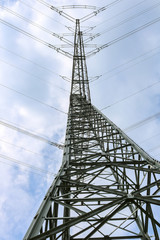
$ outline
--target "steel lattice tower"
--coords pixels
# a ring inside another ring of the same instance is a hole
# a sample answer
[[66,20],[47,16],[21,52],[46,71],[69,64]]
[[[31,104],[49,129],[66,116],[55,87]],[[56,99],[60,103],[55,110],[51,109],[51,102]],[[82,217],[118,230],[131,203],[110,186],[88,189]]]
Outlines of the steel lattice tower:
[[82,33],[80,29],[80,22],[76,19],[72,80],[71,92],[65,143],[62,166],[47,193],[23,240],[88,240],[141,239],[146,240],[151,239],[160,240],[160,231],[160,163],[152,158],[145,152],[120,129],[97,109],[91,103],[86,62]]

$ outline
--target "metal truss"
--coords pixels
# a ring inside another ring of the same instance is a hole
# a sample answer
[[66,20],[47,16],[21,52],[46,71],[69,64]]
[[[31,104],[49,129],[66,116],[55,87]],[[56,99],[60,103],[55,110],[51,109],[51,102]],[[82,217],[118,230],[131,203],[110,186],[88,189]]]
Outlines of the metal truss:
[[62,165],[58,173],[46,195],[23,240],[105,240],[136,239],[147,240],[151,239],[160,240],[160,163],[152,158],[145,152],[120,129],[97,109],[91,104],[85,55],[82,34],[79,21],[77,19],[75,34],[73,66],[71,93],[65,144]]

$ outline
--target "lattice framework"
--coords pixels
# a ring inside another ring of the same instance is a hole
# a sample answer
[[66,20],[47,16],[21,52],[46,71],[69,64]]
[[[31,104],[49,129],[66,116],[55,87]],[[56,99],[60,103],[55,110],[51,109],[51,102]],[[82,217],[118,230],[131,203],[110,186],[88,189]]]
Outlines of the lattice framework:
[[160,164],[145,152],[120,129],[97,109],[91,103],[85,54],[83,40],[83,35],[80,29],[80,23],[77,19],[75,33],[72,82],[65,143],[62,165],[56,177],[48,191],[33,221],[23,240],[71,240],[134,239],[159,239],[160,231],[160,198]]

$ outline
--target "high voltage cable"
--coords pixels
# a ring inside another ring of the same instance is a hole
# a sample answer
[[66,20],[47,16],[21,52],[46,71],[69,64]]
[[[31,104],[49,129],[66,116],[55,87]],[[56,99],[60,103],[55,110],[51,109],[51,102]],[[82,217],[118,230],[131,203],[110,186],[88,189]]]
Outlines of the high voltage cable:
[[55,176],[56,175],[52,172],[42,169],[38,167],[36,167],[27,163],[25,163],[21,161],[14,158],[12,158],[8,156],[1,154],[0,153],[0,158],[2,158],[15,163],[19,165],[26,166],[24,167],[30,168],[36,171],[46,174]]
[[87,57],[91,56],[97,53],[101,50],[103,50],[103,49],[112,45],[132,35],[150,26],[155,23],[156,23],[160,21],[160,17],[159,17],[155,19],[135,29],[115,39],[103,45],[102,46],[91,51],[86,54]]
[[[154,154],[154,156],[158,156],[160,153],[156,154]],[[160,161],[159,159],[158,161]]]
[[[0,158],[2,158],[10,161],[16,164],[21,165],[36,171],[49,175],[54,175],[55,177],[55,174],[47,170],[45,170],[41,168],[36,167],[32,165],[25,163],[14,158],[12,158],[8,156],[1,154],[0,153]],[[160,146],[157,146],[153,148],[147,151],[153,151],[158,148],[160,147]],[[0,161],[5,164],[9,164],[8,163]],[[34,173],[36,173],[35,171]]]
[[[48,175],[47,173],[38,172],[38,170],[35,171],[32,167],[32,164],[31,167],[27,166],[29,167],[27,168],[31,168],[26,170],[25,168],[25,171],[23,169],[23,172],[26,172],[35,173],[33,174],[39,175],[43,177],[43,179],[50,177],[48,178],[51,178],[52,177],[52,180],[54,175],[55,176],[57,175],[53,173],[52,175],[50,173],[49,176]],[[21,163],[17,163],[14,161],[7,159],[9,162],[4,161],[0,160],[0,163],[2,163],[6,165],[8,165],[12,167],[15,167],[16,164],[17,166],[22,165]],[[46,175],[45,178],[44,177],[44,175]]]
[[[40,64],[35,62],[30,59],[27,58],[12,51],[7,48],[4,47],[0,45],[0,48],[16,56],[18,56],[18,57],[23,59],[29,62],[30,62],[35,65],[49,72],[50,72],[55,75],[59,77],[60,77],[67,82],[71,82],[69,81],[57,73],[50,69],[44,66],[40,65]],[[15,66],[17,68],[20,70],[24,71],[29,74],[37,78],[40,78],[37,76],[35,76],[31,74],[31,73],[24,70],[20,68]],[[61,88],[60,89],[68,92],[67,90],[60,87],[56,85],[57,88]],[[52,82],[48,81],[48,83],[53,84]],[[10,64],[8,63],[6,62],[6,64]],[[14,65],[11,66],[14,67]]]
[[145,139],[139,143],[141,144],[147,141],[160,135],[160,133],[157,134],[149,137],[150,138]]
[[[0,61],[12,67],[24,72],[39,80],[49,84],[50,85],[52,85],[53,87],[53,82],[46,80],[43,79],[35,75],[34,75],[31,73],[19,67],[7,62],[8,61],[5,61],[1,59],[0,60]],[[70,92],[69,91],[63,88],[56,85],[54,85],[54,87],[55,87],[62,90],[66,92]]]
[[[57,73],[48,68],[45,67],[31,60],[10,50],[9,49],[2,46],[0,46],[0,48],[16,56],[18,56],[18,57],[30,62],[35,65],[43,69],[56,75],[60,77],[67,82],[71,83],[71,78],[68,78],[65,76],[60,75]],[[40,79],[45,82],[48,82],[50,84],[54,84],[50,81],[44,80],[38,77],[23,69],[9,63],[5,61],[0,59],[0,61],[4,62],[6,64],[10,65],[12,67],[17,68],[17,69],[26,73],[36,78]],[[93,82],[99,79],[102,75],[98,75],[100,76],[91,77],[90,80],[90,82]],[[66,92],[70,92],[69,91],[63,88],[56,85],[53,85],[56,87]]]
[[46,67],[43,66],[35,62],[30,59],[27,58],[12,51],[7,48],[4,47],[0,45],[0,48],[16,56],[18,56],[18,57],[23,59],[29,62],[30,62],[35,65],[47,71],[52,73],[53,74],[57,76],[61,76],[59,74]]
[[[126,62],[116,66],[110,70],[106,72],[101,74],[99,78],[89,81],[92,83],[96,81],[105,75],[110,73],[113,72],[119,68],[121,68],[121,67],[133,62],[138,59],[145,56],[150,53],[156,50],[156,49],[160,49],[160,46],[157,47],[152,49],[134,58],[133,58]],[[160,53],[160,52],[155,52],[155,53],[135,63],[131,65],[130,66],[123,69],[108,77],[104,80],[107,80],[114,77],[116,75],[122,72],[127,70],[132,67],[147,60],[152,57]]]
[[[21,146],[15,145],[17,144],[10,143],[7,141],[0,139],[1,142],[6,144],[9,145],[14,146],[12,147],[18,148],[25,151],[30,153],[33,154],[37,155],[43,158],[45,157],[41,154],[31,150],[25,148]],[[47,159],[50,159],[51,161],[51,159],[47,157]]]
[[54,11],[60,14],[60,15],[73,22],[75,22],[76,19],[71,16],[68,14],[62,11],[57,8],[42,0],[35,0],[38,2],[44,5]]
[[160,145],[159,145],[157,146],[156,146],[148,150],[150,152],[152,152],[160,148]]
[[[115,1],[105,6],[100,8],[96,11],[94,11],[91,13],[80,19],[81,21],[82,22],[83,22],[95,16],[101,12],[114,5],[120,2],[120,1],[124,1],[122,0],[115,0]],[[58,13],[62,16],[69,20],[73,22],[75,22],[76,19],[72,17],[68,14],[63,11],[59,10],[58,8],[53,6],[42,0],[35,0],[37,1],[44,5],[52,10],[53,10]]]
[[100,25],[104,24],[106,22],[110,21],[110,20],[115,18],[115,17],[119,16],[132,9],[145,2],[147,1],[145,0],[142,1],[136,4],[131,7],[130,7],[119,13],[107,19],[93,27],[94,28],[96,28]]
[[63,55],[68,57],[71,58],[72,58],[72,54],[69,54],[71,53],[65,51],[60,48],[58,48],[55,46],[35,36],[19,28],[14,25],[13,25],[8,22],[1,19],[0,18],[0,22],[5,25],[25,35],[31,38],[44,45],[52,49],[53,49],[59,53],[63,54]]
[[27,130],[24,128],[16,126],[3,120],[0,120],[0,124],[8,128],[12,129],[16,131],[24,134],[36,139],[44,142],[52,146],[54,146],[60,149],[63,149],[64,147],[64,145],[51,141],[45,138]]
[[53,36],[66,43],[73,47],[73,43],[69,40],[55,33],[40,25],[32,21],[17,13],[8,8],[1,5],[0,4],[0,8],[1,8],[13,15],[14,15],[19,18],[38,28]]
[[124,98],[122,98],[122,99],[115,102],[101,109],[101,111],[102,111],[108,108],[112,107],[112,106],[122,102],[129,98],[138,94],[156,85],[160,83],[160,81],[158,81],[154,83],[150,85],[149,85],[146,87],[136,92],[135,92],[128,96]]
[[[160,17],[159,17],[131,31],[126,34],[123,35],[111,41],[106,44],[102,45],[102,46],[95,49],[87,53],[86,56],[90,56],[95,54],[101,50],[109,46],[130,36],[139,31],[144,29],[144,28],[148,27],[153,24],[158,22],[159,20],[160,22]],[[18,31],[23,34],[49,47],[50,48],[54,49],[56,51],[61,53],[62,54],[71,58],[72,56],[73,55],[65,51],[60,48],[58,48],[55,46],[46,42],[35,36],[13,25],[1,19],[0,18],[0,22],[9,27],[14,29],[14,30]]]
[[[56,174],[52,173],[54,174],[49,174],[49,175],[46,173],[41,173],[37,171],[36,172],[33,168],[32,170],[32,164],[30,168],[29,166],[27,170],[26,168],[25,171],[23,169],[23,172],[26,172],[32,173],[38,175],[40,175],[44,179],[48,178],[46,179],[51,178],[53,179],[53,175],[55,178]],[[8,159],[9,161],[10,162],[5,162],[1,160],[0,159],[0,163],[2,163],[9,166],[14,167],[15,167],[16,164],[17,166],[21,165],[21,163],[17,163],[12,161]],[[46,175],[45,177],[43,176]]]
[[90,37],[85,40],[84,43],[86,43],[93,40],[94,39],[102,35],[103,34],[108,32],[126,23],[127,22],[128,22],[140,16],[145,13],[146,13],[159,6],[160,4],[160,3],[157,3],[148,8],[138,13],[134,14],[135,15],[128,17],[130,18],[127,18],[112,26],[105,30]]
[[59,109],[53,106],[43,102],[37,99],[27,95],[21,92],[14,89],[3,84],[0,84],[0,86],[1,86],[7,89],[23,96],[39,103],[55,110],[61,113],[66,114],[68,114],[62,110]]
[[84,33],[89,32],[87,31],[92,30],[96,28],[100,25],[104,24],[106,22],[111,21],[109,20],[113,19],[118,16],[125,13],[126,12],[132,9],[145,2],[147,0],[144,0],[139,3],[134,5],[135,6],[130,7],[123,11],[118,14],[115,15],[111,17],[106,20],[104,20],[104,21],[100,23],[95,26],[90,27],[88,30],[82,32]]
[[21,0],[18,1],[21,2],[21,3],[29,8],[30,8],[35,11],[48,18],[57,23],[66,27],[68,26],[65,26],[62,22],[58,21],[50,16],[47,15],[35,8],[25,2]]
[[105,5],[105,6],[100,8],[96,11],[93,11],[93,12],[89,14],[84,17],[83,16],[80,20],[82,21],[80,22],[83,22],[95,16],[101,12],[104,11],[109,8],[122,1],[124,0],[116,0],[114,1],[109,4]]
[[[7,61],[0,59],[0,61],[10,66],[26,73],[37,79],[46,83],[48,83],[48,84],[53,86],[53,83],[53,82],[46,80],[44,80],[44,79],[37,76],[19,67],[7,62]],[[54,88],[55,87],[62,90],[66,92],[70,92],[69,91],[63,88],[56,85],[54,85]]]
[[126,132],[136,129],[136,128],[141,126],[155,119],[160,116],[160,112],[157,113],[142,120],[124,129],[125,133]]

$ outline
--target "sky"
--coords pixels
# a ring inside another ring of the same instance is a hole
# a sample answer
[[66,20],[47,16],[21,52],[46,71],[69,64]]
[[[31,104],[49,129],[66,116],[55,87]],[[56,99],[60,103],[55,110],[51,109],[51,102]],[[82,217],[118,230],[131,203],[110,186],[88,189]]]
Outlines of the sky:
[[[53,142],[64,144],[64,139],[69,104],[70,84],[72,69],[72,59],[57,52],[45,45],[50,44],[67,52],[73,53],[73,47],[69,46],[64,42],[53,36],[52,32],[73,42],[74,23],[68,20],[43,4],[38,0],[0,0],[0,64],[0,157],[0,232],[1,240],[13,240],[22,239],[54,177],[61,165],[63,151],[56,147],[17,131],[12,127],[14,126]],[[81,18],[104,6],[109,5],[106,10],[82,23],[82,30],[89,33],[84,35],[84,41],[98,33],[102,34],[85,44],[86,55],[91,51],[105,44],[110,45],[87,59],[87,63],[92,103],[98,108],[117,125],[126,132],[129,136],[155,159],[160,160],[160,107],[160,60],[160,20],[121,40],[116,40],[122,36],[158,19],[160,12],[160,3],[156,0],[121,0],[111,5],[115,1],[111,0],[100,1],[96,0],[77,1],[67,0],[60,1],[45,0],[46,3],[56,7],[75,18]],[[62,6],[74,5],[93,6],[87,9],[67,8]],[[24,31],[32,35],[27,37]],[[36,40],[30,37],[36,36]],[[17,31],[17,27],[21,32]]]

